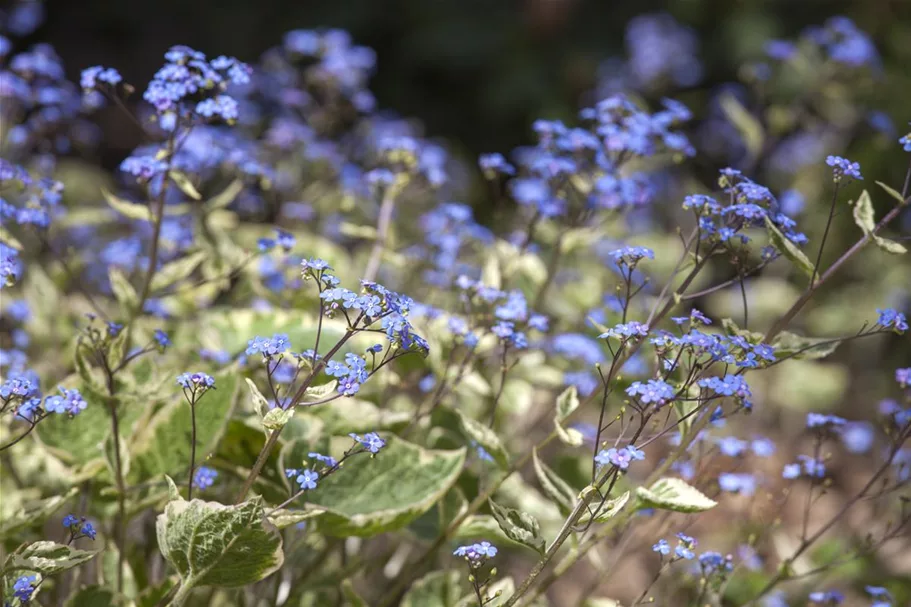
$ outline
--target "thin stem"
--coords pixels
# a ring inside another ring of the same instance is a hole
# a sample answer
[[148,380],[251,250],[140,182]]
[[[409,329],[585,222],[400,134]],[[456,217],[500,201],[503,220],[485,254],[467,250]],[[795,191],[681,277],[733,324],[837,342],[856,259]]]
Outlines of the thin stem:
[[25,432],[9,443],[5,445],[0,446],[0,452],[4,451],[12,447],[25,438],[32,432],[37,425],[37,422],[33,423],[30,422],[30,427]]
[[500,401],[505,387],[507,373],[509,369],[507,362],[507,345],[505,341],[502,347],[500,380],[499,387],[492,406],[488,424],[488,426],[492,427],[495,421],[498,407]]
[[906,199],[905,204],[899,204],[883,217],[871,232],[863,236],[828,268],[810,288],[805,291],[785,314],[781,316],[765,335],[763,342],[769,343],[788,326],[791,321],[795,318],[820,287],[824,284],[849,260],[858,252],[882,229],[897,217],[910,202]]
[[[262,471],[271,452],[277,443],[283,427],[279,427],[271,432],[246,480],[236,499],[236,504],[243,502],[256,479]],[[300,387],[290,401],[289,408],[297,405],[309,387],[322,369],[328,362],[344,345],[354,333],[354,329],[349,329],[339,341],[323,358],[316,362],[310,374],[302,383]]]
[[188,485],[188,500],[191,500],[193,491],[196,453],[197,431],[195,405],[195,395],[190,404],[191,412],[191,446],[190,463]]
[[839,187],[839,182],[836,180],[830,207],[830,209],[822,240],[821,242],[811,278],[808,288],[812,289],[817,275],[819,271],[822,256],[831,225],[834,215]]
[[391,224],[392,215],[394,210],[397,188],[389,186],[384,194],[380,209],[377,227],[377,236],[374,242],[364,275],[364,280],[371,281],[375,281],[377,275],[381,264],[382,256],[387,242],[389,229]]
[[153,279],[157,269],[161,231],[164,217],[164,208],[170,181],[170,173],[173,167],[173,161],[175,149],[175,135],[172,133],[168,140],[167,147],[168,160],[166,169],[163,174],[159,194],[156,200],[156,207],[154,213],[154,222],[148,269],[141,289],[137,308],[134,312],[134,317],[142,314],[145,303],[149,296]]
[[547,267],[546,277],[544,282],[541,286],[534,300],[533,309],[540,309],[546,295],[554,279],[562,259],[563,251],[563,243],[566,233],[564,230],[559,235],[554,245],[554,249],[550,257]]

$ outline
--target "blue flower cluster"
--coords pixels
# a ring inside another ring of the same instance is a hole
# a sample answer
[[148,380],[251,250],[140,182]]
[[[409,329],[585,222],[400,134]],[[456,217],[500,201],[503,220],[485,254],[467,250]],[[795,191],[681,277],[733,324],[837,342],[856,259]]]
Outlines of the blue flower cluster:
[[604,467],[610,465],[614,466],[620,470],[626,471],[632,461],[641,461],[645,459],[645,453],[632,445],[620,448],[612,448],[600,451],[594,458],[599,467]]
[[365,450],[374,455],[386,446],[387,442],[383,439],[375,432],[369,432],[362,437],[355,433],[350,433],[349,435],[355,442],[360,444]]
[[202,466],[195,471],[192,482],[194,487],[200,490],[205,490],[211,487],[214,483],[218,476],[217,470],[206,466]]
[[487,541],[482,541],[474,544],[461,546],[455,549],[453,553],[454,556],[462,557],[466,559],[473,570],[483,565],[486,561],[496,556],[498,552],[497,548]]
[[361,384],[369,378],[370,374],[367,369],[367,362],[364,357],[350,352],[345,355],[345,362],[331,361],[326,365],[325,371],[327,375],[338,379],[338,384],[337,391],[346,396],[352,396],[358,392]]
[[97,532],[93,524],[84,517],[77,517],[71,513],[63,518],[62,524],[64,528],[69,530],[70,534],[70,542],[83,537],[87,537],[92,540],[96,540]]

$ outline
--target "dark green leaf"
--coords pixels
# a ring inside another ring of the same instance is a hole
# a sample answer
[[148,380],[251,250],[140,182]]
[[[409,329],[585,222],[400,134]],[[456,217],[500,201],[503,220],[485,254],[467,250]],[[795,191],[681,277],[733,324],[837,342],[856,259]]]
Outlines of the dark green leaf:
[[814,360],[825,358],[834,352],[841,342],[837,340],[807,337],[783,330],[776,338],[772,344],[777,358],[788,358]]
[[879,186],[892,197],[896,200],[901,204],[905,202],[900,192],[883,183],[879,181],[874,182]]
[[435,571],[428,574],[413,584],[402,600],[400,607],[452,607],[457,604],[463,594],[460,580],[461,572],[454,570],[448,571]]

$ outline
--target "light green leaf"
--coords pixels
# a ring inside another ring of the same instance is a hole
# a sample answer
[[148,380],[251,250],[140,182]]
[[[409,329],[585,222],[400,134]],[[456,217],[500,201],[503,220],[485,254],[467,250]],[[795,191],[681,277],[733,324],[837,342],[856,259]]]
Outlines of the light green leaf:
[[0,517],[0,540],[6,540],[19,530],[39,525],[55,513],[68,501],[78,493],[78,488],[73,487],[64,494],[26,503],[12,515]]
[[741,104],[739,100],[730,93],[726,93],[720,97],[720,104],[723,111],[732,124],[737,128],[751,157],[756,158],[762,150],[764,137],[764,130],[760,122]]
[[106,190],[102,189],[102,194],[110,207],[123,216],[132,219],[143,220],[151,223],[154,219],[152,211],[147,205],[134,203],[129,202],[118,197]]
[[[166,474],[184,475],[189,462],[191,445],[191,408],[182,395],[178,395],[155,414],[147,425],[140,430],[131,446],[133,456],[130,477],[131,481],[140,481]],[[237,369],[232,367],[215,375],[216,389],[207,391],[195,405],[197,430],[197,464],[205,460],[208,454],[214,451],[229,421],[236,404],[239,385]]]
[[874,243],[880,248],[886,252],[892,254],[899,255],[907,253],[907,248],[901,244],[892,240],[877,235],[873,235]]
[[628,501],[630,497],[630,491],[626,491],[618,497],[608,500],[605,503],[595,514],[595,521],[601,523],[606,522],[615,516],[621,511]]
[[367,536],[404,527],[428,510],[446,494],[461,473],[465,459],[465,450],[451,451],[428,450],[390,435],[386,447],[374,458],[359,455],[346,462],[341,470],[320,481],[317,489],[307,494],[308,501],[328,509],[317,521],[319,529],[330,535],[343,537],[348,535]]
[[579,407],[580,403],[576,386],[572,385],[567,388],[557,397],[556,404],[556,409],[554,421],[556,431],[559,439],[566,444],[577,447],[582,445],[584,441],[583,435],[577,430],[573,428],[567,428],[563,426],[563,422]]
[[46,577],[78,566],[94,558],[97,553],[81,550],[65,545],[50,541],[39,541],[19,549],[9,557],[3,568],[4,573],[21,570],[37,571]]
[[456,570],[448,571],[435,571],[428,574],[413,584],[402,600],[400,607],[452,607],[457,604],[463,594],[460,579],[462,574]]
[[892,197],[896,200],[901,204],[904,204],[904,199],[900,192],[887,185],[879,181],[874,182],[879,186]]
[[182,192],[194,200],[200,200],[202,196],[195,187],[190,179],[184,172],[177,170],[169,170],[169,176]]
[[460,411],[456,411],[459,418],[461,428],[464,435],[469,439],[481,446],[493,459],[501,468],[506,469],[509,467],[509,455],[499,438],[493,430],[485,425],[469,417]]
[[[82,393],[88,404],[87,408],[78,415],[70,419],[65,416],[49,416],[37,426],[35,432],[43,445],[56,457],[67,464],[85,465],[93,461],[98,462],[103,470],[103,454],[100,447],[110,434],[111,422],[109,408],[100,395],[82,381],[75,374],[63,380],[60,384],[68,388],[76,387]],[[120,430],[122,434],[121,441],[128,443],[133,428],[146,412],[140,404],[131,400],[127,400],[118,404]]]
[[251,378],[245,378],[245,381],[250,391],[254,409],[260,417],[264,418],[270,409],[269,408],[269,402],[261,392]]
[[810,278],[814,273],[814,266],[802,251],[792,242],[783,235],[766,215],[765,221],[771,243],[782,255],[788,259]]
[[276,430],[285,426],[294,415],[294,408],[284,409],[278,407],[274,407],[265,414],[262,421],[264,428],[268,430]]
[[502,279],[497,255],[489,255],[486,260],[482,269],[481,279],[481,283],[492,288],[499,289],[502,283]]
[[308,387],[302,400],[303,403],[312,402],[324,399],[335,392],[338,384],[337,380],[333,379],[326,383]]
[[607,598],[597,597],[593,598],[587,599],[582,607],[623,607],[621,603],[613,599]]
[[0,242],[1,242],[14,249],[21,251],[23,247],[21,243],[4,227],[0,224]]
[[326,509],[309,506],[305,509],[301,510],[280,509],[269,512],[267,517],[270,523],[271,523],[280,530],[317,517],[324,513]]
[[[113,433],[109,433],[102,445],[102,452],[104,459],[112,478],[116,478],[116,467],[115,444]],[[120,464],[122,469],[122,473],[125,477],[129,472],[131,462],[128,441],[121,438],[117,443],[120,453]]]
[[235,179],[221,192],[204,203],[206,212],[210,212],[216,210],[225,208],[231,204],[243,190],[244,186],[243,180]]
[[341,583],[341,591],[346,600],[346,607],[369,607],[367,602],[358,594],[352,583],[348,578]]
[[763,333],[755,332],[740,328],[734,320],[730,318],[723,318],[721,322],[722,327],[727,335],[732,336],[739,336],[754,344],[762,343]]
[[121,305],[125,313],[129,313],[138,306],[139,296],[135,289],[129,282],[123,272],[115,266],[111,266],[108,271],[108,275],[112,290],[116,299]]
[[153,277],[150,288],[153,293],[167,288],[189,277],[208,254],[203,251],[197,251],[179,259],[170,262],[164,265],[157,271]]
[[540,527],[538,521],[530,514],[497,504],[491,500],[488,500],[493,515],[504,534],[512,540],[531,548],[541,554],[544,554],[545,540],[540,535]]
[[786,358],[814,360],[825,358],[835,351],[841,342],[823,338],[815,338],[803,336],[783,330],[775,339],[772,345],[775,350],[776,358]]
[[197,499],[191,501],[177,500],[168,503],[163,514],[159,515],[156,522],[157,540],[162,554],[177,571],[182,580],[182,589],[204,586],[239,587],[259,581],[280,568],[284,560],[281,534],[266,518],[260,497],[238,505],[229,506]]
[[577,492],[540,460],[538,453],[537,448],[533,449],[533,465],[535,473],[541,486],[544,491],[556,504],[564,515],[571,511],[574,505]]
[[576,386],[572,385],[564,390],[558,397],[556,403],[556,413],[558,422],[564,421],[578,408],[580,403]]
[[864,190],[854,205],[853,211],[853,215],[855,222],[862,230],[865,234],[869,234],[873,232],[875,228],[875,217],[871,199],[867,190]]
[[650,488],[638,487],[636,491],[640,504],[640,508],[655,508],[686,513],[701,512],[712,508],[718,504],[681,479],[668,477],[657,480]]

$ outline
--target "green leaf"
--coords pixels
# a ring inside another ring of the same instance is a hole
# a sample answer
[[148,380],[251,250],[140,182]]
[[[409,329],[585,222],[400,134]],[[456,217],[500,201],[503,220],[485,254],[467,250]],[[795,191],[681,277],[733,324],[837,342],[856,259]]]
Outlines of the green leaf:
[[802,251],[792,242],[783,235],[766,215],[765,221],[771,244],[784,256],[809,277],[812,277],[814,273],[814,266]]
[[761,343],[764,335],[763,333],[755,332],[740,328],[734,320],[729,318],[723,318],[721,322],[722,327],[727,335],[732,336],[738,336],[742,337],[751,343],[756,344]]
[[129,202],[118,197],[106,190],[102,189],[102,194],[110,207],[123,216],[132,219],[143,220],[151,223],[154,219],[151,209],[147,205],[134,203]]
[[3,568],[4,573],[21,570],[27,570],[40,573],[46,577],[78,566],[94,558],[97,553],[81,550],[65,545],[50,541],[39,541],[19,549],[9,557]]
[[279,407],[275,407],[264,414],[262,422],[264,428],[268,430],[276,430],[285,426],[294,415],[294,408],[284,409]]
[[575,503],[577,492],[540,460],[538,453],[537,448],[533,449],[533,464],[534,470],[540,484],[546,495],[554,501],[564,515],[571,511]]
[[545,540],[540,535],[540,527],[538,521],[530,514],[497,504],[493,500],[488,500],[494,517],[503,533],[512,540],[529,547],[541,554],[545,551]]
[[163,514],[159,515],[156,522],[157,540],[162,554],[177,571],[182,580],[182,589],[204,586],[239,587],[259,581],[280,568],[284,560],[281,533],[266,519],[261,498],[257,498],[232,507],[196,499],[191,501],[177,500],[168,503]]
[[73,593],[67,600],[63,607],[114,607],[122,604],[117,598],[116,594],[113,590],[97,585],[90,585],[82,588]]
[[604,504],[595,514],[595,522],[604,523],[611,519],[619,513],[627,503],[630,497],[630,491],[627,491],[615,498],[607,500]]
[[730,93],[721,95],[720,102],[721,108],[729,120],[738,130],[751,157],[756,158],[762,151],[764,136],[764,130],[760,122],[741,104],[739,100]]
[[400,603],[400,607],[452,607],[457,604],[463,594],[460,580],[462,574],[456,570],[448,571],[435,571],[428,574],[413,584]]
[[905,201],[903,197],[900,192],[879,181],[874,182],[879,186],[892,197],[896,200],[901,204],[904,204]]
[[0,224],[0,242],[1,242],[14,249],[21,251],[23,247],[21,243],[4,227]]
[[261,392],[252,379],[248,378],[244,379],[250,391],[254,409],[260,417],[264,418],[269,411],[269,403],[265,396]]
[[345,598],[346,607],[369,607],[368,603],[358,594],[352,583],[348,578],[342,582],[341,587],[342,594]]
[[556,413],[558,422],[563,422],[579,407],[580,403],[576,386],[572,385],[566,389],[559,395],[556,401]]
[[701,512],[712,508],[718,504],[681,479],[668,477],[660,479],[647,489],[639,486],[636,491],[640,504],[640,508],[655,508],[685,513]]
[[[155,414],[147,425],[142,428],[131,445],[132,457],[131,481],[140,481],[166,474],[180,475],[185,473],[189,463],[191,444],[191,407],[180,394]],[[205,460],[206,456],[214,451],[229,421],[236,404],[239,385],[237,369],[232,367],[215,375],[216,389],[210,390],[201,397],[195,406],[197,431],[197,465]]]
[[270,511],[267,517],[270,523],[280,530],[317,517],[324,513],[325,509],[317,507],[308,506],[305,510],[297,510],[281,509]]
[[815,338],[803,336],[787,331],[782,331],[773,342],[776,357],[783,358],[814,360],[825,358],[834,352],[840,344],[841,341],[822,338]]
[[150,288],[153,293],[167,288],[189,277],[208,254],[203,251],[197,251],[179,259],[170,262],[162,266],[153,276]]
[[[103,456],[102,445],[110,434],[111,422],[109,407],[91,387],[74,375],[62,380],[61,385],[68,387],[75,387],[81,391],[88,404],[87,408],[78,415],[70,419],[65,416],[51,416],[43,420],[37,427],[35,432],[43,445],[56,457],[65,463],[83,465],[93,461],[98,462],[103,470]],[[122,442],[129,444],[129,438],[133,428],[146,412],[140,404],[131,400],[117,404]]]
[[324,384],[311,386],[306,389],[302,403],[312,402],[324,399],[336,391],[338,381],[334,379]]
[[877,235],[873,235],[874,243],[880,248],[886,252],[892,254],[899,255],[907,253],[907,248],[901,244],[892,240]]
[[0,517],[0,540],[6,540],[19,530],[39,525],[55,513],[68,501],[78,493],[78,488],[73,487],[64,494],[26,503],[13,515]]
[[121,270],[115,266],[111,266],[108,271],[108,275],[112,290],[116,299],[121,305],[125,313],[129,313],[137,308],[139,301],[139,295]]
[[177,170],[169,170],[169,176],[182,192],[194,200],[200,200],[202,197],[189,178],[184,172]]
[[554,419],[555,429],[560,440],[566,444],[577,447],[582,445],[584,441],[582,433],[573,428],[568,428],[564,427],[563,423],[580,405],[576,386],[573,385],[565,389],[558,397],[556,401],[556,410]]
[[469,417],[460,411],[456,411],[459,418],[460,426],[464,435],[482,447],[503,470],[509,468],[509,455],[499,438],[493,430],[487,426]]
[[[102,448],[104,459],[109,471],[111,478],[116,478],[116,463],[114,435],[111,431],[102,444]],[[120,454],[120,461],[122,473],[125,477],[129,472],[131,462],[128,441],[121,438],[118,442]]]
[[853,215],[855,222],[862,230],[866,234],[871,234],[875,229],[875,217],[871,199],[867,190],[864,190],[854,205],[853,211]]
[[235,179],[221,192],[204,203],[206,212],[210,212],[216,210],[225,208],[231,204],[244,189],[244,185],[243,181],[239,179]]
[[428,510],[452,487],[462,470],[465,459],[465,450],[451,451],[428,450],[390,435],[386,447],[374,458],[363,456],[353,457],[336,473],[320,481],[317,489],[307,494],[308,501],[328,509],[316,522],[322,532],[339,537],[353,535],[365,537],[404,527]]

